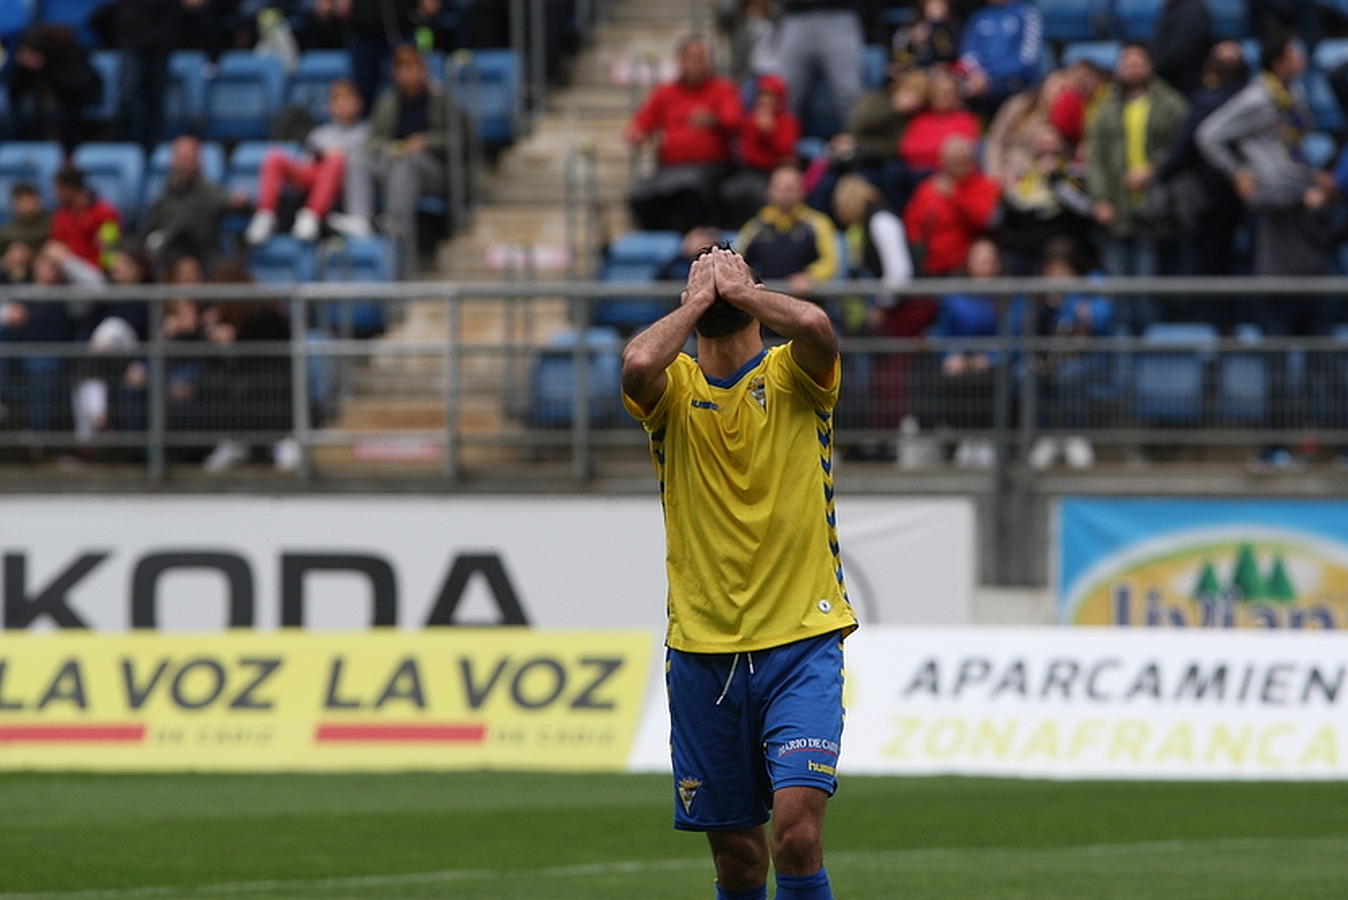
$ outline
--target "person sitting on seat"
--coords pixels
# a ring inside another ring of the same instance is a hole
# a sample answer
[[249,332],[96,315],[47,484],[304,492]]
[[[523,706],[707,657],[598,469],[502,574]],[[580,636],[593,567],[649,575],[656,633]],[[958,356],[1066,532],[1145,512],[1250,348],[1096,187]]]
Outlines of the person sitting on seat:
[[768,204],[741,229],[736,242],[747,262],[765,279],[785,279],[794,295],[808,294],[815,283],[836,277],[839,266],[838,240],[835,228],[829,216],[805,206],[802,176],[795,167],[783,166],[772,173],[767,192]]

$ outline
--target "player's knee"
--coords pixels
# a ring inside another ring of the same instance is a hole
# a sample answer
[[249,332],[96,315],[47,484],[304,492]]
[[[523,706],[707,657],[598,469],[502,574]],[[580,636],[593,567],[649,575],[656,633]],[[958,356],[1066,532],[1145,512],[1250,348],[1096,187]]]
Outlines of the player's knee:
[[799,820],[793,822],[775,823],[772,840],[773,857],[778,871],[790,874],[811,874],[822,865],[822,832],[818,823],[808,820]]
[[768,859],[765,850],[758,841],[746,840],[725,841],[718,844],[713,851],[718,879],[727,889],[736,890],[751,888],[763,883],[767,879]]

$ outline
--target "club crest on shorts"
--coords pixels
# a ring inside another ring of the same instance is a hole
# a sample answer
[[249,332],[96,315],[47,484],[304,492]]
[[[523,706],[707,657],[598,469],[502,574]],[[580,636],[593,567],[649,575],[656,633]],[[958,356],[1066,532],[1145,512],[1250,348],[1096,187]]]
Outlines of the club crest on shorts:
[[697,778],[685,777],[678,780],[678,791],[680,799],[686,814],[691,814],[691,806],[698,790],[702,786],[703,782]]
[[748,388],[748,393],[758,404],[766,414],[766,397],[765,378],[761,375],[752,380]]

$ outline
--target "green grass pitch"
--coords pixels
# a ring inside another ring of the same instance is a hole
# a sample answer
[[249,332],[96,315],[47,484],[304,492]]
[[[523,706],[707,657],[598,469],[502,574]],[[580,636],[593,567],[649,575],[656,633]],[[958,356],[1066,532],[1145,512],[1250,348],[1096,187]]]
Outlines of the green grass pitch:
[[[238,898],[480,898],[484,900],[712,898],[714,891],[703,838],[669,828],[671,788],[664,777],[460,773],[377,775],[0,775],[0,897],[140,898],[226,896]],[[1279,898],[1348,897],[1348,784],[1063,782],[944,778],[849,778],[830,807],[825,852],[837,897],[846,900],[877,898]]]

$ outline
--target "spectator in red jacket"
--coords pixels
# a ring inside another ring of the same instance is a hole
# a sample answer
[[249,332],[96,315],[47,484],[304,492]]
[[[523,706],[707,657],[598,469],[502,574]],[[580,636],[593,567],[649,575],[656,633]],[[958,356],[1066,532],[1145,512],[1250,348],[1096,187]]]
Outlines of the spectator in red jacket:
[[786,82],[776,75],[763,75],[757,80],[754,106],[743,119],[739,136],[739,156],[742,169],[722,183],[721,198],[725,224],[736,228],[755,215],[762,203],[771,173],[781,166],[796,165],[796,145],[801,133],[801,124],[789,108]]
[[71,166],[67,166],[58,171],[54,179],[57,198],[57,207],[52,218],[50,240],[66,245],[77,257],[97,266],[102,264],[102,255],[120,242],[121,237],[119,213],[114,207],[97,196],[85,183],[83,171]]
[[715,219],[715,200],[717,187],[731,161],[731,141],[740,129],[741,107],[738,90],[733,83],[712,73],[706,41],[695,35],[684,39],[679,46],[679,78],[656,88],[635,115],[626,132],[627,142],[638,148],[659,133],[658,168],[654,174],[634,185],[630,200],[639,227],[646,229],[670,229],[682,232]]
[[973,141],[957,134],[947,138],[941,149],[939,170],[919,185],[903,216],[910,243],[920,261],[920,272],[930,276],[950,275],[960,270],[974,241],[993,227],[999,209],[1000,185],[977,170]]
[[959,135],[976,141],[981,133],[978,118],[963,108],[958,82],[949,74],[938,69],[930,75],[928,93],[928,108],[914,116],[904,132],[899,144],[899,152],[909,170],[915,173],[926,173],[937,169],[944,144],[949,137]]

